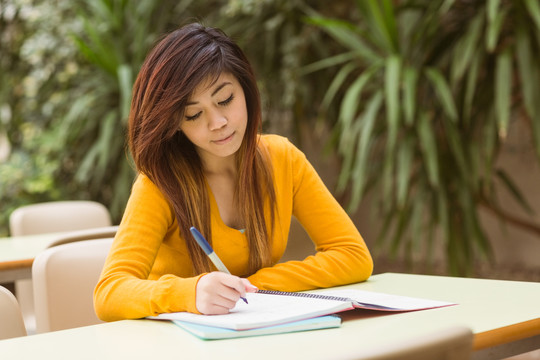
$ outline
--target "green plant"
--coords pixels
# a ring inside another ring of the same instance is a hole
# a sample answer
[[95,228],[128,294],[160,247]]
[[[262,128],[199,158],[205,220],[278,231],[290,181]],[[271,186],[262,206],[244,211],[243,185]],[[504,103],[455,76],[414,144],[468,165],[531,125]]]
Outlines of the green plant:
[[334,146],[344,160],[338,182],[338,191],[349,194],[349,210],[354,212],[368,191],[376,191],[379,200],[378,215],[383,220],[378,243],[389,247],[393,255],[403,249],[409,257],[425,248],[431,255],[436,231],[441,229],[450,273],[469,274],[477,257],[491,259],[491,248],[479,221],[479,204],[492,209],[505,221],[514,221],[498,204],[495,188],[497,183],[503,184],[526,210],[531,210],[525,199],[513,183],[510,176],[496,166],[497,157],[514,117],[525,117],[530,126],[537,152],[540,156],[540,65],[536,58],[540,51],[540,4],[535,0],[507,1],[424,0],[396,1],[356,0],[356,18],[328,18],[311,12],[308,22],[325,30],[331,38],[342,46],[342,52],[311,64],[304,69],[305,75],[325,69],[337,71],[321,104],[322,110],[331,112],[333,104],[338,104],[338,121],[334,125]]
[[[0,215],[0,234],[7,234],[7,223],[9,215],[16,207],[33,202],[56,200],[64,197],[72,186],[62,178],[57,178],[62,164],[61,158],[56,159],[60,149],[54,135],[46,130],[54,117],[66,111],[72,100],[69,91],[71,75],[77,70],[73,60],[76,52],[73,47],[65,46],[64,40],[75,27],[68,2],[36,2],[5,0],[0,0],[0,50],[2,54],[0,60],[0,145],[3,151],[0,160],[0,201],[2,208]],[[79,195],[83,198],[87,195],[83,192]],[[59,23],[64,25],[60,28],[55,25]]]

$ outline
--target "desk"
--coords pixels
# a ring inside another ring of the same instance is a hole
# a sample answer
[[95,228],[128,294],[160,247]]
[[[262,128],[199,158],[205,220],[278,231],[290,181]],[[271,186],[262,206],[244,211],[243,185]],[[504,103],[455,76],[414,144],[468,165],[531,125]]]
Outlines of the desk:
[[387,273],[373,276],[367,282],[344,287],[455,302],[460,305],[407,313],[390,314],[357,310],[342,313],[344,320],[341,328],[257,337],[210,341],[200,340],[171,323],[151,320],[137,320],[121,321],[19,338],[0,341],[0,355],[7,359],[134,359],[272,359],[350,359],[361,355],[362,350],[421,335],[453,325],[464,325],[470,327],[475,335],[474,344],[474,359],[498,359],[520,351],[524,352],[540,347],[540,283],[517,282]]
[[16,280],[31,278],[31,269],[34,258],[41,252],[54,244],[60,243],[68,238],[81,240],[88,236],[90,238],[94,238],[98,235],[103,235],[103,237],[107,237],[116,232],[118,226],[96,228],[65,232],[43,234],[0,238],[0,283],[12,282]]

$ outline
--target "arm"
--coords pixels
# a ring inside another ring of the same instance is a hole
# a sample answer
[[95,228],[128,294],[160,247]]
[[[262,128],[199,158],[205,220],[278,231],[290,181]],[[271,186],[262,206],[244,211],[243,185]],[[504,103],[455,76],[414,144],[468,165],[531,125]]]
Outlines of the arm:
[[[283,170],[291,173],[291,186],[292,212],[303,226],[314,243],[317,251],[314,256],[310,256],[302,261],[291,261],[260,270],[248,279],[255,285],[264,289],[274,289],[288,291],[296,291],[342,285],[366,280],[372,274],[373,266],[371,256],[364,241],[350,218],[328,190],[312,166],[298,149],[288,143],[287,165]],[[282,194],[288,194],[288,191],[281,191]]]
[[184,240],[179,237],[178,226],[171,208],[155,185],[146,176],[139,176],[134,186],[121,224],[94,293],[95,310],[99,318],[106,321],[144,317],[161,313],[184,311],[209,314],[226,313],[234,306],[239,297],[256,290],[247,280],[228,274],[217,272],[192,277],[192,265]]
[[[196,312],[195,299],[195,289],[200,276],[191,277],[191,263],[186,257],[182,257],[183,241],[179,238],[178,229],[172,210],[155,185],[146,177],[140,175],[133,187],[123,218],[94,293],[94,302],[97,315],[103,320],[108,321],[122,319],[139,318],[164,312],[183,311]],[[174,262],[177,254],[176,262],[181,262],[174,270],[186,277],[172,275],[169,263]],[[163,244],[165,238],[167,243]]]

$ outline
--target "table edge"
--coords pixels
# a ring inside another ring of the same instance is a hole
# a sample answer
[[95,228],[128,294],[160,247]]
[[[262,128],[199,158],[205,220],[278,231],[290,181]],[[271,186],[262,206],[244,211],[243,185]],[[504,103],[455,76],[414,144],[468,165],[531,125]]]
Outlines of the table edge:
[[32,265],[34,260],[33,258],[29,258],[27,259],[16,260],[10,261],[6,261],[0,262],[0,271],[3,271],[16,269],[20,269],[32,267]]
[[473,349],[476,351],[520,340],[538,335],[540,335],[540,318],[537,318],[523,322],[475,334],[473,344]]

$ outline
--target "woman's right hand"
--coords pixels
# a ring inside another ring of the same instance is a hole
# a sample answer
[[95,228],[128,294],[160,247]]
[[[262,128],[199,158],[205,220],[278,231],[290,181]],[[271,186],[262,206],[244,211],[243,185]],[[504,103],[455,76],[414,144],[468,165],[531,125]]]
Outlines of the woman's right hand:
[[239,299],[246,296],[246,292],[256,292],[257,288],[250,283],[247,279],[242,278],[221,272],[212,272],[201,277],[198,282],[196,288],[196,308],[202,314],[208,315],[227,314],[236,304]]

